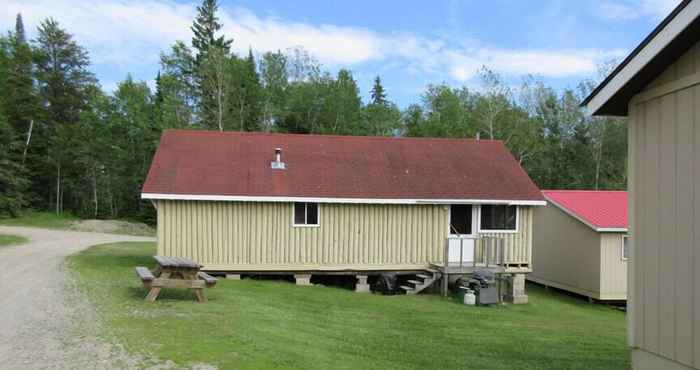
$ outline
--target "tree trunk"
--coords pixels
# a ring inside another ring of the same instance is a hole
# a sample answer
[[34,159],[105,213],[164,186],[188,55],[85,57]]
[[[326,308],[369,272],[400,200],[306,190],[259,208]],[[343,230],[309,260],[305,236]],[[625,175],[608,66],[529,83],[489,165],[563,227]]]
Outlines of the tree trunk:
[[23,152],[22,159],[22,164],[24,164],[26,159],[26,157],[30,143],[33,127],[34,120],[30,120],[30,123],[27,134],[27,138]]
[[600,169],[602,160],[603,142],[602,138],[599,138],[600,141],[598,147],[598,151],[596,155],[596,161],[595,180],[595,190],[599,190]]
[[61,168],[60,161],[57,165],[57,170],[56,191],[56,205],[55,210],[56,214],[60,214],[60,209],[61,189]]
[[97,218],[98,212],[98,203],[97,182],[97,172],[95,168],[95,166],[93,166],[93,194],[94,214],[94,218]]

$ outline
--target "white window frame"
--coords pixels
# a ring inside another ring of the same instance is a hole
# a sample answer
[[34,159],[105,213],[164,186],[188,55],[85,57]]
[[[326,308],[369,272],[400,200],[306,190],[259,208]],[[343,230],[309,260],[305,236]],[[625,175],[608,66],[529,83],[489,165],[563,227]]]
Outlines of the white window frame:
[[627,261],[629,258],[629,247],[628,250],[628,255],[626,258],[625,255],[624,251],[625,247],[625,240],[627,240],[629,246],[629,235],[623,235],[621,239],[620,254],[621,260],[623,261]]
[[[321,207],[319,203],[311,202],[294,202],[291,207],[292,219],[292,223],[293,227],[301,227],[299,228],[309,227],[313,228],[316,227],[320,227]],[[308,218],[308,208],[305,204],[311,203],[316,204],[317,214],[317,224],[297,224],[295,217],[295,208],[297,203],[303,203],[305,212],[304,217],[306,221]]]
[[480,205],[478,208],[478,220],[477,218],[478,226],[478,232],[487,234],[490,233],[511,234],[515,234],[519,232],[520,210],[520,206],[516,205],[511,205],[516,207],[515,220],[515,229],[513,230],[506,229],[502,230],[482,229],[481,220],[481,214],[483,206],[508,206],[510,205],[496,204],[489,204],[487,205]]

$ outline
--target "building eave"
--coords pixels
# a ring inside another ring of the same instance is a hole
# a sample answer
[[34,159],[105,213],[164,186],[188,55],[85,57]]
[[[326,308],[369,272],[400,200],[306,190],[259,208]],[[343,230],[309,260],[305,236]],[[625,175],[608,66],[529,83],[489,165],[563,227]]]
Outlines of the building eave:
[[221,195],[183,194],[142,193],[140,198],[154,200],[177,200],[200,201],[233,201],[256,202],[302,202],[325,203],[368,204],[465,204],[499,204],[529,206],[544,206],[548,203],[543,200],[492,199],[432,199],[428,198],[424,199],[374,198],[342,198],[320,197],[299,197],[277,196],[243,196]]
[[700,1],[684,0],[654,29],[606,79],[597,86],[589,96],[585,98],[581,105],[592,115],[626,116],[630,99],[650,82],[673,61],[697,41],[696,31],[700,28]]

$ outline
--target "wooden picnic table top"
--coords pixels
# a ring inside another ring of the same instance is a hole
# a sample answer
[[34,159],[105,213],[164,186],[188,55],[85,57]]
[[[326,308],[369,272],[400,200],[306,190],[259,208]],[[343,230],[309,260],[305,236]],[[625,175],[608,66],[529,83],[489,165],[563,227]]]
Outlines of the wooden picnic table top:
[[186,258],[178,257],[171,257],[155,255],[153,257],[161,267],[172,268],[180,268],[199,269],[202,267],[197,262]]

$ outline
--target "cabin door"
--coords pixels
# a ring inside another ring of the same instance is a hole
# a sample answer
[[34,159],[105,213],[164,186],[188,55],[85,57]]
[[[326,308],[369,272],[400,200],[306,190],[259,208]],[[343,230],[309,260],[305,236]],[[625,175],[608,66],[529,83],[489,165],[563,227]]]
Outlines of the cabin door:
[[474,262],[474,255],[476,231],[476,207],[470,205],[460,204],[450,206],[450,228],[448,240],[448,262],[453,263],[466,262]]

